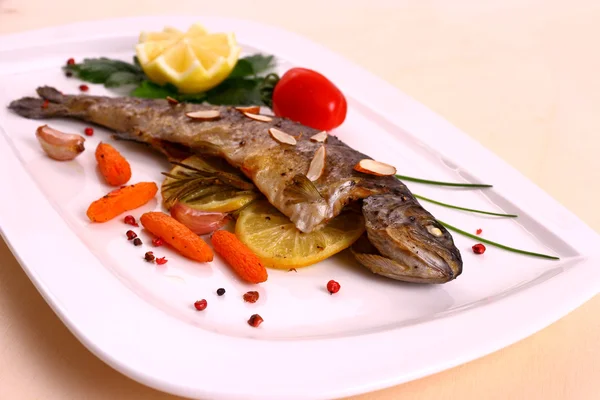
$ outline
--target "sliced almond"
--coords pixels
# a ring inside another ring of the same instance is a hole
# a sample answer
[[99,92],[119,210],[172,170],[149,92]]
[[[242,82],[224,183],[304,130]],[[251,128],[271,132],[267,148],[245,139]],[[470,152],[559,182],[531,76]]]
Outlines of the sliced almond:
[[235,109],[243,113],[259,114],[260,112],[260,106],[249,106],[247,107],[235,107]]
[[390,165],[384,163],[369,159],[364,159],[357,163],[354,169],[359,172],[370,174],[378,176],[388,176],[396,174],[396,168]]
[[274,128],[269,128],[269,132],[274,139],[279,142],[285,144],[294,145],[298,144],[297,143],[296,139],[292,136],[278,129]]
[[180,104],[179,103],[179,101],[169,96],[167,96],[166,99],[167,100],[169,104],[174,105]]
[[326,151],[325,146],[322,145],[315,153],[313,158],[310,164],[309,169],[306,176],[310,181],[315,181],[319,179],[323,172],[325,168]]
[[195,120],[204,121],[214,120],[220,118],[220,112],[217,110],[203,110],[199,111],[191,112],[186,113],[186,116]]
[[311,141],[318,142],[322,142],[324,143],[327,139],[328,135],[326,131],[322,131],[314,135],[310,138]]
[[247,112],[243,112],[244,115],[249,118],[255,120],[262,122],[268,122],[272,121],[272,118],[268,116],[258,114]]

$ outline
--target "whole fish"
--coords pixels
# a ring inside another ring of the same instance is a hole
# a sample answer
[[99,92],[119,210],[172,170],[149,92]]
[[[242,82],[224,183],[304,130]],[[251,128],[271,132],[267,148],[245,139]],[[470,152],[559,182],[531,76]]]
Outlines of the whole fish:
[[[250,118],[233,107],[204,105],[184,103],[174,104],[162,99],[143,99],[127,97],[109,97],[82,95],[65,95],[50,87],[41,87],[36,90],[40,98],[26,97],[12,102],[8,107],[21,116],[34,119],[55,118],[73,118],[98,124],[114,131],[121,137],[149,144],[172,158],[178,149],[202,155],[220,157],[243,172],[266,197],[268,201],[285,215],[303,232],[310,232],[318,229],[340,213],[348,204],[361,201],[366,227],[366,238],[355,245],[353,251],[358,261],[374,272],[394,279],[412,282],[441,283],[455,279],[462,271],[462,258],[450,234],[430,213],[423,208],[404,184],[393,176],[377,176],[356,171],[353,167],[360,161],[369,157],[353,149],[334,136],[329,135],[325,143],[314,142],[309,139],[319,131],[284,118],[270,117],[263,121]],[[313,182],[305,177],[315,153],[323,145],[326,151],[325,166],[319,178]],[[282,144],[268,133],[271,127],[296,137],[297,145]],[[218,109],[219,117],[213,120],[198,120],[188,117],[186,113]]]

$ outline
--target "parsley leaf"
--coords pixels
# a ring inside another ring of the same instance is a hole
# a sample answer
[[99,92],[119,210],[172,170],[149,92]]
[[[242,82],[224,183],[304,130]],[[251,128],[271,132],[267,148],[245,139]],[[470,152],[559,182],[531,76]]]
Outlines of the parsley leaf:
[[126,71],[119,71],[111,74],[108,78],[103,84],[108,88],[118,87],[123,85],[130,84],[138,84],[145,78],[141,75]]
[[166,86],[161,86],[147,80],[143,80],[130,94],[131,96],[141,98],[155,99],[158,98],[165,98],[168,96],[172,97],[177,94],[177,90],[173,91],[170,87]]
[[269,71],[275,67],[275,61],[273,56],[267,56],[260,54],[257,54],[239,59],[228,78],[256,77],[260,74]]
[[[105,84],[110,79],[113,74],[121,72],[125,72],[130,74],[127,83],[131,83],[132,76],[136,76],[138,82],[145,78],[143,71],[138,66],[119,60],[110,59],[102,57],[100,58],[84,59],[82,63],[74,64],[65,66],[64,69],[71,72],[76,76],[81,79],[88,82]],[[121,78],[117,77],[113,79],[112,84],[116,84]],[[120,85],[110,86],[115,87]]]
[[255,75],[263,73],[268,72],[276,67],[275,57],[271,55],[266,56],[261,54],[253,54],[255,55],[248,56],[240,59],[251,64]]
[[262,104],[261,98],[259,90],[259,85],[262,80],[261,78],[256,79],[234,78],[228,78],[216,87],[206,92],[206,101],[211,104],[216,105],[238,105],[242,106],[253,105],[258,105]]
[[147,80],[143,80],[130,94],[134,97],[154,99],[159,98],[165,99],[168,96],[182,102],[201,103],[206,99],[206,93],[190,94],[180,94],[175,86],[168,84],[162,86]]
[[141,68],[138,58],[133,56],[133,63],[110,59],[104,57],[85,59],[81,63],[65,66],[64,69],[71,72],[80,79],[88,82],[103,84],[108,88],[114,88],[125,85],[138,85],[131,91],[130,96],[141,98],[164,98],[168,96],[182,102],[199,103],[206,102],[215,105],[270,105],[270,99],[272,95],[273,75],[278,76],[272,73],[265,77],[259,76],[271,71],[276,65],[274,56],[269,55],[255,54],[250,56],[239,59],[230,75],[220,84],[204,93],[188,94],[181,94],[173,84],[160,85],[150,81]]

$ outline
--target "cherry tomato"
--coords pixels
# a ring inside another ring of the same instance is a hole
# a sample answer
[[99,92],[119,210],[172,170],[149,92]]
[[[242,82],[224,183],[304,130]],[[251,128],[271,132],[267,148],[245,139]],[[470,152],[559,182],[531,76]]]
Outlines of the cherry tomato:
[[273,93],[273,111],[275,115],[287,118],[313,128],[323,130],[330,130],[341,125],[345,119],[347,111],[347,102],[341,91],[323,75],[315,71],[303,68],[293,68],[285,73],[275,87]]

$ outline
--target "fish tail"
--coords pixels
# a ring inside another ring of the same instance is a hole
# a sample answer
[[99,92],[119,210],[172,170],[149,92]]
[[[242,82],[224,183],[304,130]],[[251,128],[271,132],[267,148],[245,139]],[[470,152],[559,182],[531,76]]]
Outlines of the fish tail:
[[55,88],[46,86],[40,87],[36,91],[40,97],[36,98],[32,97],[25,97],[14,101],[9,104],[9,109],[21,116],[32,119],[38,119],[62,117],[70,115],[69,109],[67,103],[69,96],[63,94]]

